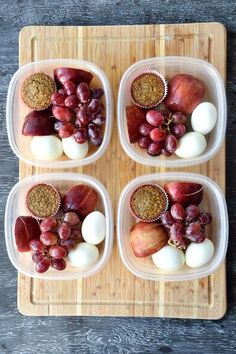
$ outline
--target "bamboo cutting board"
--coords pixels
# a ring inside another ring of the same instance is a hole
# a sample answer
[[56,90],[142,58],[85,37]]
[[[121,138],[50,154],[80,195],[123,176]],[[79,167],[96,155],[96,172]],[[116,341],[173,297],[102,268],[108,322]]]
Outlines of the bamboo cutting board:
[[[139,316],[189,318],[214,319],[221,318],[226,310],[226,293],[225,264],[221,266],[216,273],[206,278],[194,281],[184,282],[159,282],[145,281],[134,276],[126,270],[119,257],[118,248],[115,240],[112,256],[108,263],[100,273],[88,279],[75,281],[48,281],[29,278],[19,273],[18,290],[18,307],[20,312],[27,315],[42,315]],[[125,70],[136,61],[149,57],[171,55],[194,56],[205,60],[215,65],[225,80],[226,64],[226,30],[220,23],[197,23],[195,24],[94,27],[26,27],[21,31],[19,39],[19,57],[20,65],[33,61],[52,58],[86,59],[93,62],[103,69],[111,82],[115,104],[120,80]],[[120,145],[115,121],[110,146],[102,158],[92,165],[70,171],[90,174],[100,180],[107,188],[113,202],[114,214],[116,214],[119,195],[124,186],[132,179],[137,176],[152,172],[158,172],[160,169],[137,164],[126,156]],[[225,148],[223,147],[216,157],[206,164],[181,170],[198,173],[212,177],[224,190],[225,184]],[[27,166],[20,160],[20,178],[39,173],[49,172],[49,170]],[[110,178],[106,179],[108,174],[104,173],[104,169],[111,171]]]

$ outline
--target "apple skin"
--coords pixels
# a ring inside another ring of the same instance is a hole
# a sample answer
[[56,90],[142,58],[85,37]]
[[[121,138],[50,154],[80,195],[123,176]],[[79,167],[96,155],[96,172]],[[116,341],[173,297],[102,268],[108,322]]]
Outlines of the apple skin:
[[131,228],[130,233],[130,238],[131,246],[135,256],[141,258],[149,256],[153,254],[158,251],[168,243],[169,238],[167,232],[163,226],[154,223],[138,222]]
[[136,106],[129,106],[127,107],[126,108],[126,116],[127,122],[128,132],[130,143],[136,143],[140,137],[139,128],[139,127],[141,124],[146,122],[146,114],[144,110]]
[[96,190],[95,190],[89,186],[80,184],[70,189],[64,197],[62,201],[63,210],[66,212],[72,211],[78,213],[79,217],[83,219],[90,213],[95,209],[97,203],[98,197]]
[[193,112],[193,111],[202,101],[204,97],[205,93],[205,87],[203,83],[198,79],[191,75],[185,74],[177,74],[170,79],[168,86],[168,93],[166,98],[164,102],[166,107],[173,112],[181,112],[185,114],[189,114]]
[[56,119],[52,117],[52,113],[48,110],[43,110],[45,111],[33,111],[26,115],[23,126],[22,130],[22,134],[26,136],[39,136],[52,135],[56,133],[54,127],[54,125],[56,121]]
[[30,251],[30,249],[29,242],[34,239],[35,240],[39,239],[39,237],[41,233],[39,221],[34,218],[30,216],[19,216],[16,220],[14,230],[15,240],[18,252],[26,252]]
[[186,207],[191,204],[198,205],[202,202],[203,196],[203,188],[201,184],[189,182],[171,182],[166,184],[165,183],[164,189],[168,195],[171,204],[178,203],[185,207]]
[[54,69],[54,76],[56,83],[61,88],[66,81],[71,81],[77,86],[79,83],[84,82],[88,84],[89,85],[93,78],[93,76],[90,72],[80,69],[63,67],[59,67],[59,68]]

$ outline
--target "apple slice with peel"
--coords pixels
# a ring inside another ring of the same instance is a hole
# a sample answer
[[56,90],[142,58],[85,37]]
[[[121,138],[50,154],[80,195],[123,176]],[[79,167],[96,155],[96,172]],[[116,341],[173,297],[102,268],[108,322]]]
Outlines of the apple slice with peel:
[[139,128],[140,125],[146,122],[146,118],[145,117],[146,115],[144,110],[138,107],[134,106],[129,106],[127,107],[126,108],[126,116],[127,122],[128,132],[130,143],[136,143],[140,137]]
[[186,207],[191,204],[198,205],[202,202],[203,196],[203,188],[201,184],[189,182],[171,182],[166,184],[165,184],[164,188],[168,196],[171,203],[179,203],[183,206]]

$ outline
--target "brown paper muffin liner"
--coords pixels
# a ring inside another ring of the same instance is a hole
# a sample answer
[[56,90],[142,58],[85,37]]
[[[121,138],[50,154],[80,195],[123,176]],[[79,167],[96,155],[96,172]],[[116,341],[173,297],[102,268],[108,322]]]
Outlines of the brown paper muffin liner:
[[[132,102],[137,106],[141,108],[148,109],[150,109],[156,107],[161,104],[166,97],[167,95],[168,90],[168,86],[166,81],[162,74],[157,71],[153,70],[147,70],[140,72],[129,84],[129,95]],[[159,77],[163,83],[164,87],[164,93],[162,97],[159,101],[155,102],[155,104],[147,106],[145,105],[141,105],[135,101],[132,95],[132,85],[135,80],[142,75],[147,73],[149,74],[153,74]]]
[[[149,222],[154,222],[158,220],[162,214],[162,213],[168,209],[169,203],[168,195],[167,194],[163,188],[157,184],[151,183],[146,183],[148,184],[143,184],[134,190],[129,200],[129,208],[131,213],[138,221]],[[163,206],[162,206],[160,211],[158,211],[156,215],[150,219],[148,219],[144,217],[143,218],[135,212],[135,211],[132,205],[132,199],[136,192],[141,189],[145,187],[148,186],[158,189],[158,190],[162,195],[164,197]]]

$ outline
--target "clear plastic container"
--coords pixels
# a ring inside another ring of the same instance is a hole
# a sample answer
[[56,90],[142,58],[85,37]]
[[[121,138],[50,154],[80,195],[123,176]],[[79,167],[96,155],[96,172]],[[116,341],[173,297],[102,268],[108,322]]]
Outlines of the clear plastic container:
[[[20,272],[28,276],[36,278],[59,280],[63,280],[76,279],[88,277],[93,275],[102,269],[108,260],[112,249],[113,241],[113,217],[111,200],[104,186],[96,179],[90,176],[73,173],[56,173],[52,174],[43,174],[26,178],[17,183],[12,189],[8,197],[5,214],[5,238],[8,255],[13,266]],[[82,270],[76,267],[73,267],[68,264],[65,270],[61,271],[58,271],[50,267],[47,272],[40,274],[35,271],[35,265],[31,257],[31,252],[26,252],[22,253],[17,251],[14,235],[14,227],[16,218],[21,215],[29,215],[24,204],[25,197],[27,192],[32,185],[41,182],[49,183],[57,187],[62,194],[65,193],[74,186],[82,183],[90,186],[98,192],[99,197],[97,207],[96,209],[102,212],[106,218],[106,236],[104,241],[99,246],[100,253],[98,261],[89,267]]]
[[[138,177],[130,182],[124,189],[121,194],[119,202],[117,220],[117,233],[119,250],[121,258],[123,262],[130,272],[139,277],[146,279],[158,281],[186,281],[205,277],[216,271],[225,258],[228,242],[228,216],[226,204],[224,196],[221,190],[217,184],[209,178],[198,174],[186,173],[170,173],[151,174]],[[206,235],[211,239],[214,244],[215,250],[212,259],[204,266],[196,268],[192,268],[185,266],[177,272],[165,272],[157,268],[152,261],[151,257],[141,258],[135,257],[130,246],[130,229],[135,223],[135,219],[129,211],[129,200],[132,193],[140,184],[147,183],[157,183],[162,186],[167,182],[173,181],[189,181],[202,184],[204,193],[203,196],[203,201],[200,206],[204,210],[208,211],[212,214],[213,220],[211,224],[206,227]]]
[[[40,167],[57,168],[70,168],[87,165],[93,163],[103,155],[108,146],[111,137],[113,117],[113,100],[111,88],[108,79],[103,71],[93,63],[86,61],[66,59],[50,59],[30,63],[20,68],[13,76],[9,85],[6,110],[6,118],[9,143],[13,151],[20,159],[29,164]],[[51,76],[53,75],[53,69],[57,67],[67,67],[83,69],[91,72],[94,76],[92,83],[92,87],[102,87],[104,90],[104,96],[103,101],[105,108],[106,120],[103,143],[99,148],[90,148],[89,154],[85,158],[78,160],[72,160],[63,155],[60,160],[52,161],[40,161],[35,158],[30,149],[30,143],[31,137],[23,136],[21,132],[25,116],[32,110],[27,107],[22,100],[20,92],[22,84],[25,78],[31,74],[42,71]]]
[[[152,166],[160,166],[172,168],[184,167],[204,163],[213,157],[219,150],[224,140],[226,127],[227,110],[224,83],[219,73],[214,66],[205,61],[196,58],[188,57],[174,57],[156,57],[143,60],[134,64],[127,69],[122,78],[120,84],[118,97],[117,118],[120,142],[124,150],[128,156],[140,164]],[[152,156],[148,155],[145,149],[139,148],[138,144],[131,144],[129,141],[126,118],[126,106],[133,105],[130,98],[130,86],[134,79],[146,70],[156,70],[162,74],[167,80],[174,75],[178,73],[190,74],[200,79],[206,87],[205,101],[209,101],[215,105],[218,113],[217,123],[214,129],[206,136],[207,142],[207,147],[204,153],[195,158],[187,159],[180,158],[173,154],[171,157],[157,156]]]

